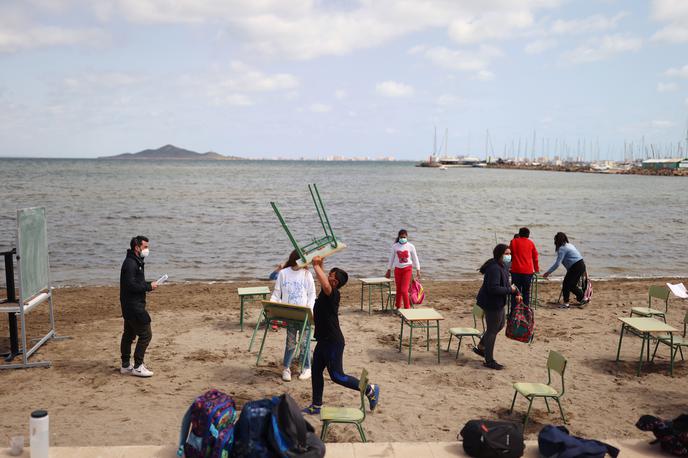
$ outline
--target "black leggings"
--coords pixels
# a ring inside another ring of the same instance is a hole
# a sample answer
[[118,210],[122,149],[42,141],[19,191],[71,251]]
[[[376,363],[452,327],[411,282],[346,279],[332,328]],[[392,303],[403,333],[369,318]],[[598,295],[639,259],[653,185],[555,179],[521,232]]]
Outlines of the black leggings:
[[501,307],[497,310],[485,310],[486,330],[481,338],[479,346],[483,348],[486,362],[494,361],[494,354],[493,356],[495,342],[496,338],[499,333],[505,326],[505,307]]
[[586,272],[586,267],[584,261],[581,259],[575,263],[568,269],[563,281],[563,285],[562,290],[564,303],[569,303],[570,292],[573,292],[579,302],[582,301],[584,294],[582,290],[578,287],[578,283],[583,274]]
[[313,355],[312,368],[312,386],[313,404],[318,406],[322,405],[322,401],[324,386],[323,372],[326,367],[331,379],[338,384],[353,390],[359,391],[359,379],[345,374],[343,368],[343,360],[344,342],[340,343],[323,341],[319,341],[316,345]]

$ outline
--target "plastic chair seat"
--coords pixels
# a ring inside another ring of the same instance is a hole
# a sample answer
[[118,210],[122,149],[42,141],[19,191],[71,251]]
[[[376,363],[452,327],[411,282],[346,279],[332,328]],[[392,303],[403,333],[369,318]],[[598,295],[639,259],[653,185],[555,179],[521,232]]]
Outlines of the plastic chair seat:
[[360,409],[356,408],[322,407],[320,414],[321,421],[348,422],[361,422],[364,418],[364,414]]
[[[688,338],[686,337],[678,336],[674,336],[673,339],[673,345],[676,346],[688,346]],[[664,343],[669,344],[671,343],[671,339],[670,335],[666,334],[662,334],[664,335],[658,335],[656,338]]]
[[555,397],[559,396],[559,392],[551,386],[546,384],[540,383],[533,383],[519,382],[513,384],[514,389],[519,393],[526,397],[536,396],[545,397]]
[[449,329],[449,333],[455,336],[481,336],[482,332],[477,329],[473,328],[463,327],[455,327]]
[[666,313],[662,311],[650,308],[651,307],[634,307],[630,310],[632,310],[632,314],[635,314],[648,317],[655,315],[661,316],[665,316]]

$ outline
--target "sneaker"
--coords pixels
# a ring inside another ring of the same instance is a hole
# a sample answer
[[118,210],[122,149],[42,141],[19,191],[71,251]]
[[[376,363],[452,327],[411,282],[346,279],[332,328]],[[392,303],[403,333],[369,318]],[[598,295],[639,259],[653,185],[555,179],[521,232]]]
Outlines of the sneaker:
[[291,372],[289,368],[285,368],[282,373],[282,380],[287,381],[291,381]]
[[320,413],[322,406],[317,406],[313,404],[311,404],[306,408],[301,411],[305,414],[311,415],[315,415],[320,414]]
[[566,309],[570,308],[570,304],[568,303],[564,303],[559,305],[559,308]]
[[135,368],[133,368],[131,374],[135,376],[142,377],[150,377],[154,375],[154,372],[146,368],[144,364],[141,364],[141,365]]
[[372,391],[371,393],[367,395],[369,401],[370,411],[374,411],[379,401],[380,391],[379,385],[370,385]]
[[299,380],[306,380],[311,378],[311,369],[309,368],[310,369],[305,369],[298,377]]
[[505,367],[494,360],[491,361],[482,363],[484,366],[491,369],[497,370],[501,370]]
[[124,375],[132,375],[132,371],[134,368],[133,364],[130,364],[126,367],[122,366],[121,368],[120,366],[120,373]]

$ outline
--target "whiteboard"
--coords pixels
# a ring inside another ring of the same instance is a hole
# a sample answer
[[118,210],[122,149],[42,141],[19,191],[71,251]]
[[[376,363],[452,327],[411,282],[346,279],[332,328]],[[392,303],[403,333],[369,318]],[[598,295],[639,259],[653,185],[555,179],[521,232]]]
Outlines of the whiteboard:
[[38,294],[49,289],[49,263],[47,234],[45,212],[45,208],[34,207],[34,208],[17,209],[17,255],[19,268],[20,290],[20,296],[23,304]]

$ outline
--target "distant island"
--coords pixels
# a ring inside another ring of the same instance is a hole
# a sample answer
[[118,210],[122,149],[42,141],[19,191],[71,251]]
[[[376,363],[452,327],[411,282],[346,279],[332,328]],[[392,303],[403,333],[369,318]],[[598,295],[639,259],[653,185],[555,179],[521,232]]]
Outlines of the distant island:
[[156,149],[148,149],[135,153],[127,153],[111,156],[100,157],[97,159],[120,160],[240,160],[244,158],[233,156],[227,156],[214,152],[199,153],[181,148],[169,144]]

